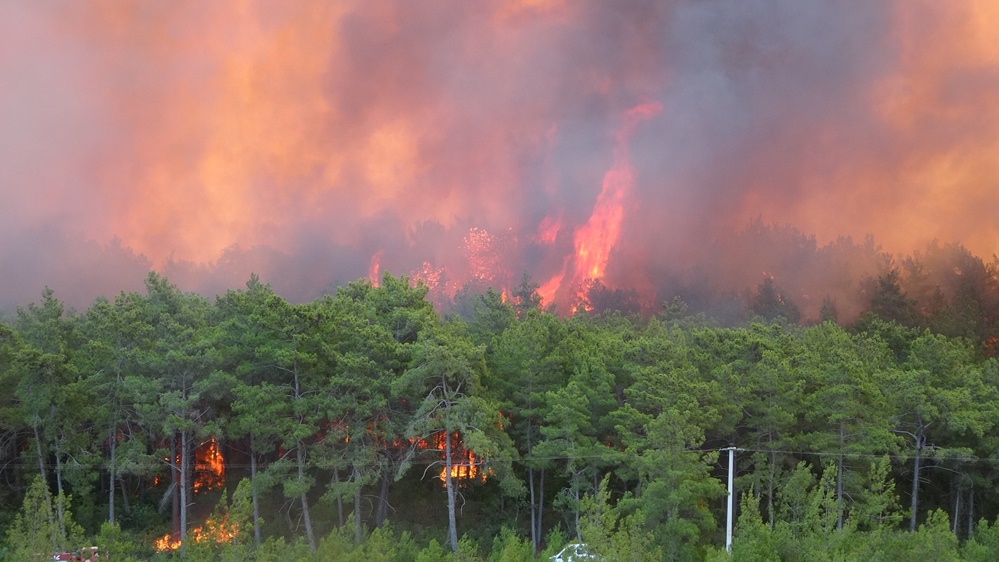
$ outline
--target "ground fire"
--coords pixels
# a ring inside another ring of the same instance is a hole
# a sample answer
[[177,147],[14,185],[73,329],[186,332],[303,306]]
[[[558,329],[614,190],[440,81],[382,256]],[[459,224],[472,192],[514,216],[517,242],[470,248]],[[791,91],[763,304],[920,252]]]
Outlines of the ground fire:
[[[229,520],[226,515],[218,519],[210,518],[203,524],[192,529],[188,534],[189,539],[195,543],[208,542],[219,544],[229,543],[235,540],[239,533],[239,525]],[[159,553],[171,550],[178,550],[182,545],[181,541],[170,534],[166,534],[155,542],[155,548]]]

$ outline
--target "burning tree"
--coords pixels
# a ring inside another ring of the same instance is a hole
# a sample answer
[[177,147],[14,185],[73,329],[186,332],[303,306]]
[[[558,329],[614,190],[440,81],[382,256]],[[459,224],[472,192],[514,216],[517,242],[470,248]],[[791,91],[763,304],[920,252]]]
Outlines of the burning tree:
[[[444,484],[447,492],[449,541],[452,551],[457,551],[455,465],[453,451],[456,435],[466,450],[472,451],[485,462],[505,457],[508,465],[514,452],[510,439],[495,422],[502,418],[496,405],[480,393],[479,385],[485,367],[483,346],[476,346],[460,332],[457,324],[449,323],[431,331],[421,338],[415,352],[411,368],[396,383],[395,389],[397,393],[418,398],[418,407],[409,427],[409,433],[415,444],[443,433],[444,443]],[[508,474],[510,470],[502,470],[502,474]]]

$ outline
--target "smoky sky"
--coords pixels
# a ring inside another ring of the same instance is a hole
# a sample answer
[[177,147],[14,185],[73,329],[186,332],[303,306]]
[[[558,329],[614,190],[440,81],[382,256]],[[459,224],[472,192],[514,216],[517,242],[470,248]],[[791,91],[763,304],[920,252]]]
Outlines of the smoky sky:
[[[961,243],[988,260],[999,248],[999,103],[998,9],[989,1],[628,1],[239,1],[154,3],[122,1],[60,2],[7,2],[0,10],[0,301],[4,308],[32,301],[46,284],[79,308],[99,296],[140,289],[145,271],[155,267],[184,289],[212,293],[242,284],[254,271],[289,299],[302,300],[377,271],[437,278],[452,291],[468,281],[510,287],[526,271],[541,283],[565,273],[575,251],[574,234],[590,219],[610,169],[626,165],[632,182],[621,194],[622,218],[603,280],[611,287],[635,287],[645,299],[661,298],[665,280],[724,275],[726,290],[752,285],[775,267],[788,278],[809,268],[746,231],[759,223],[803,232],[814,253],[834,254],[850,239],[859,245],[868,235],[887,252],[910,253],[932,240]],[[621,137],[627,113],[645,103],[662,108]],[[814,268],[785,284],[803,287],[820,276]],[[862,253],[860,271],[874,267],[870,252]]]

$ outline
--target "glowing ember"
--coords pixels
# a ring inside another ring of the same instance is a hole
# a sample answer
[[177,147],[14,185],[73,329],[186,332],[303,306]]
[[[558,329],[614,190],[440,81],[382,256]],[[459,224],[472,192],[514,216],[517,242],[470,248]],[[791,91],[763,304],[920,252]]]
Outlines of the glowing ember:
[[490,280],[494,278],[499,261],[499,257],[494,247],[495,237],[483,228],[472,227],[464,240],[464,248],[469,261],[471,278],[478,280]]
[[440,288],[444,272],[444,268],[436,268],[427,261],[424,261],[421,269],[412,275],[412,282],[414,286],[421,281],[432,292]]

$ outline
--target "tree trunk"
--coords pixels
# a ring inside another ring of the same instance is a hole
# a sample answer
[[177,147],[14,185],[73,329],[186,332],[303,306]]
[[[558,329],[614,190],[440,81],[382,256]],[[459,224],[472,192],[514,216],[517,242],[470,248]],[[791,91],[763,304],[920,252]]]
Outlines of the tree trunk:
[[261,536],[259,508],[259,500],[256,482],[258,468],[252,433],[249,437],[250,444],[251,492],[253,515],[254,543],[258,548],[261,543]]
[[382,475],[379,496],[378,508],[376,512],[376,526],[380,527],[384,523],[387,518],[389,505],[388,498],[390,488],[391,478],[389,472],[385,471]]
[[453,464],[451,454],[452,445],[451,440],[451,434],[449,430],[445,428],[445,463],[446,467],[445,474],[445,484],[447,492],[449,531],[449,540],[453,552],[457,552],[458,548],[457,541],[456,525],[455,502],[455,494],[454,485],[451,472]]
[[43,482],[47,482],[47,478],[46,474],[43,454],[41,446],[41,442],[40,433],[37,425],[33,425],[33,428],[36,446],[36,454],[41,477]]
[[916,450],[914,466],[914,472],[912,488],[910,528],[910,532],[915,532],[916,528],[918,501],[918,491],[920,474],[921,452],[923,447],[924,437],[921,433],[916,436]]
[[117,483],[122,494],[122,508],[126,514],[130,513],[130,507],[129,507],[127,491],[125,485],[124,479],[119,476]]
[[967,538],[973,537],[974,533],[974,521],[973,517],[974,507],[974,487],[969,488],[968,512],[967,519]]
[[580,505],[579,488],[578,483],[574,488],[575,509],[574,518],[575,529],[577,540],[577,542],[582,542],[580,527]]
[[[316,540],[313,531],[306,491],[302,490],[300,499],[307,538],[312,553],[316,553],[317,547]],[[296,446],[296,451],[298,467],[298,477],[300,482],[304,482],[305,478],[305,470],[304,445],[300,440]]]
[[183,552],[186,541],[187,517],[189,499],[188,496],[188,481],[189,477],[188,470],[188,446],[187,431],[181,431],[179,485],[180,489],[179,494],[180,498],[179,515],[181,549]]
[[[310,551],[314,554],[317,550],[317,545],[312,525],[306,491],[304,489],[300,495],[300,499],[307,538],[310,546]],[[296,444],[296,455],[298,467],[298,476],[299,482],[305,482],[305,457],[304,444],[300,439]],[[294,396],[296,401],[301,399],[300,383],[298,366],[296,362],[293,369],[294,377]],[[299,423],[303,423],[303,419],[299,417]]]
[[531,530],[532,552],[536,555],[538,551],[538,542],[535,506],[536,506],[535,489],[534,474],[533,469],[529,467],[528,470],[529,490],[530,512]]
[[360,544],[363,537],[362,528],[361,505],[361,496],[360,475],[358,470],[355,465],[352,477],[356,485],[354,496],[354,532],[355,544]]
[[775,453],[770,453],[770,460],[768,488],[768,505],[767,509],[768,515],[768,524],[770,529],[773,530],[775,522],[774,503],[774,499],[776,483],[776,457]]
[[539,482],[538,504],[537,529],[537,535],[540,541],[543,536],[542,532],[543,530],[543,520],[544,500],[545,496],[544,493],[545,469],[540,469]]
[[345,520],[344,508],[342,495],[340,491],[339,480],[339,471],[334,468],[333,475],[333,480],[336,491],[337,489],[336,499],[338,518],[338,528],[342,528],[344,526]]
[[172,536],[179,539],[181,535],[180,514],[181,499],[180,494],[180,449],[177,436],[175,433],[171,438],[171,457],[170,462],[172,486],[173,486],[172,497]]
[[116,483],[115,463],[116,461],[116,431],[112,431],[110,439],[110,450],[109,473],[109,500],[108,523],[115,524],[115,505]]
[[841,454],[838,459],[837,474],[837,482],[836,486],[838,519],[837,520],[837,530],[842,532],[844,515],[843,500],[843,457]]
[[65,497],[62,478],[61,448],[57,443],[55,456],[56,462],[56,481],[57,485],[56,506],[56,513],[58,522],[59,544],[59,550],[63,551],[67,550],[67,546],[66,523],[64,503]]
[[[46,487],[46,501],[50,501],[50,495],[47,480],[43,455],[41,445],[40,433],[37,423],[32,426],[33,428],[36,446],[36,452],[41,478]],[[53,551],[58,550],[57,542],[57,532],[53,513],[51,509],[47,510],[49,528],[51,533],[50,539]]]
[[195,451],[197,443],[192,432],[186,432],[187,439],[183,457],[184,466],[186,477],[187,501],[182,507],[187,513],[184,519],[190,520],[190,507],[194,502],[195,461]]
[[[539,551],[539,547],[540,539],[538,529],[537,518],[539,514],[536,511],[537,499],[535,493],[535,477],[533,468],[527,467],[528,474],[530,498],[530,511],[531,529],[532,553],[536,555]],[[527,419],[527,454],[529,458],[532,454],[532,421],[529,416]]]
[[952,533],[956,536],[958,533],[958,528],[960,515],[961,501],[961,493],[960,486],[957,486],[955,497],[955,502],[953,519],[952,526]]

